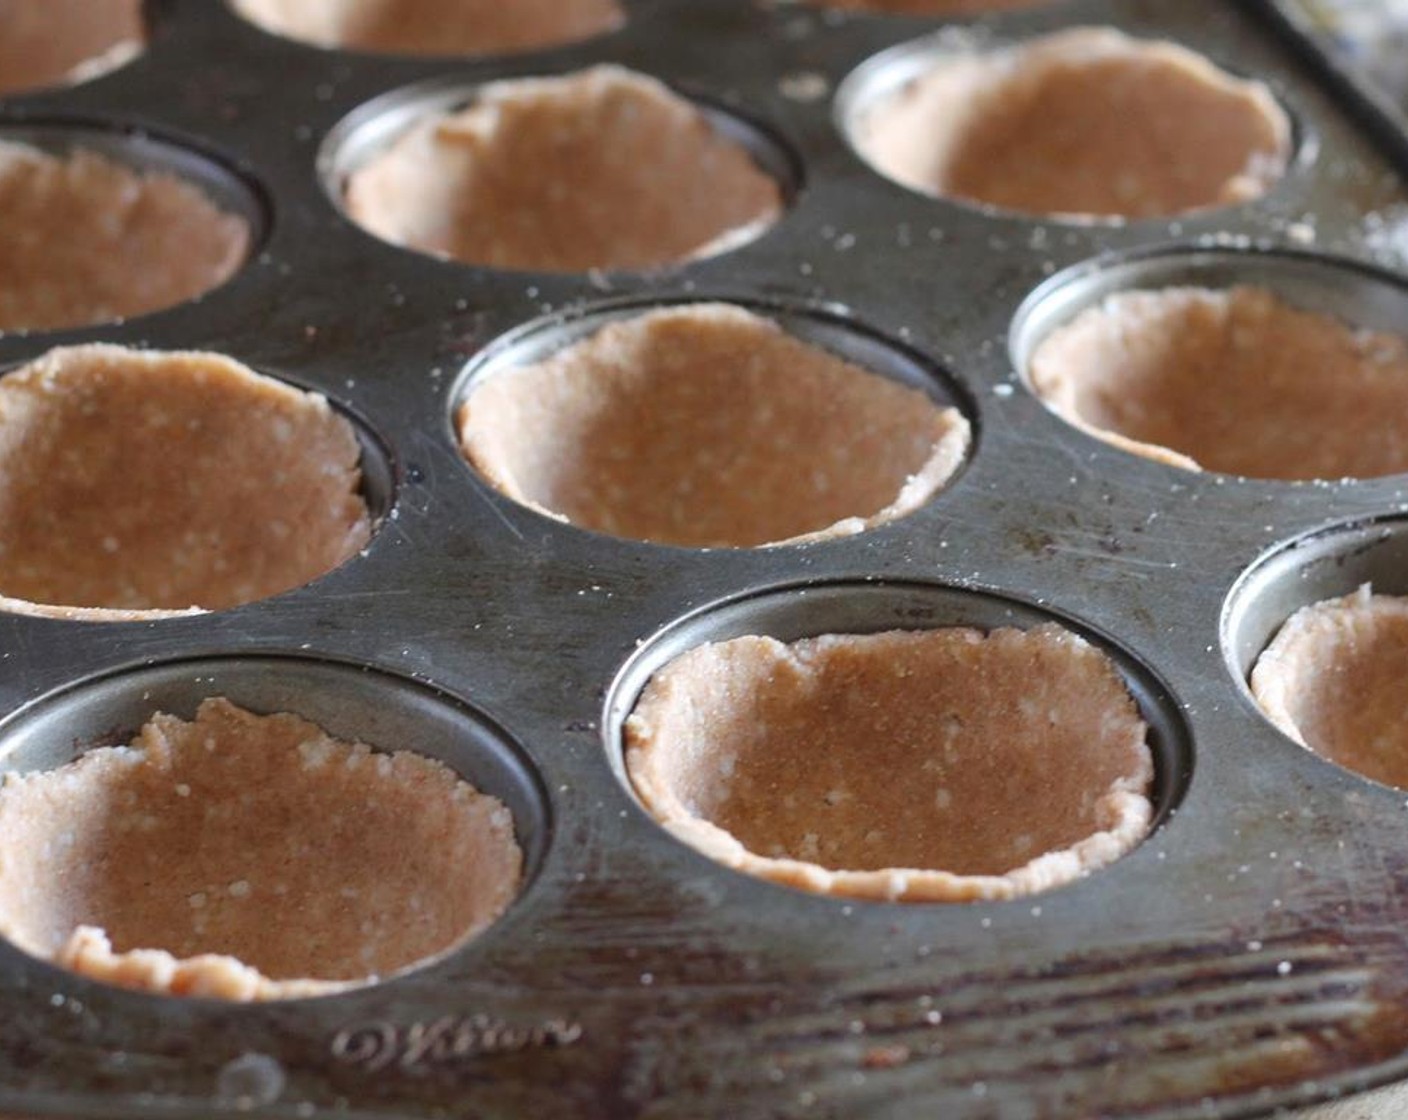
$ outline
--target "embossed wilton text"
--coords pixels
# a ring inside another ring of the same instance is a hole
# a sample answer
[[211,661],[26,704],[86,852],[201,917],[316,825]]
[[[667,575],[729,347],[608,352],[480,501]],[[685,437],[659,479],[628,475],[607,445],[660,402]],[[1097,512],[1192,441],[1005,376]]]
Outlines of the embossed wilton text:
[[446,1017],[429,1022],[416,1022],[403,1025],[382,1020],[341,1029],[331,1040],[331,1053],[336,1060],[374,1072],[394,1066],[410,1074],[479,1056],[570,1045],[582,1038],[583,1030],[579,1023],[565,1019],[554,1019],[528,1027],[518,1027],[479,1013],[466,1018]]

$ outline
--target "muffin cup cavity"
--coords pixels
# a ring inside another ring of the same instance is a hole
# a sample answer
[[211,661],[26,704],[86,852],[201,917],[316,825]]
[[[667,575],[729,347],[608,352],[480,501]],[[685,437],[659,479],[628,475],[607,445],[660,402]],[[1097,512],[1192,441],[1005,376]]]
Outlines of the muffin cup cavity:
[[879,173],[915,191],[1017,214],[1078,221],[1159,218],[1244,202],[1264,195],[1286,170],[1293,144],[1291,121],[1264,84],[1232,77],[1198,54],[1170,42],[1137,40],[1107,26],[1072,29],[985,52],[956,52],[937,39],[908,44],[871,60],[848,79],[838,98],[842,124],[857,152]]
[[[330,994],[442,958],[502,916],[542,851],[545,809],[534,781],[510,745],[475,716],[404,682],[342,666],[291,659],[233,659],[168,665],[108,679],[41,703],[0,727],[8,766],[59,765],[7,776],[0,788],[0,819],[8,839],[0,876],[0,933],[26,952],[107,984],[161,994],[261,1001]],[[66,763],[63,757],[96,740],[120,745],[95,747]],[[346,730],[361,726],[376,734],[374,748]],[[289,713],[295,708],[332,717],[328,723]]]
[[669,832],[727,867],[815,893],[890,902],[1007,900],[1064,885],[1127,854],[1174,797],[1187,769],[1186,739],[1156,685],[1126,659],[1032,608],[972,592],[904,585],[830,586],[770,593],[724,606],[665,634],[624,672],[609,704],[623,772],[643,805]]
[[477,87],[422,87],[387,96],[351,115],[330,137],[322,161],[330,189],[351,220],[385,241],[438,257],[495,268],[570,273],[598,270],[644,270],[679,264],[739,247],[777,221],[795,184],[793,162],[776,141],[740,119],[690,102],[654,79],[613,65],[555,77],[511,79]]
[[[577,526],[619,537],[690,547],[759,547],[854,534],[912,512],[948,483],[965,460],[971,429],[960,410],[934,400],[936,385],[900,355],[827,319],[785,312],[780,319],[727,303],[681,303],[652,309],[622,308],[586,316],[555,351],[531,331],[519,346],[502,347],[470,377],[456,416],[462,451],[471,464],[504,496]],[[856,363],[879,356],[886,374],[899,367],[908,384]]]
[[611,32],[625,23],[626,14],[618,0],[473,0],[227,0],[237,14],[268,32],[319,47],[402,55],[442,57],[518,53],[566,45]]
[[0,252],[8,264],[0,276],[0,331],[39,331],[108,323],[173,307],[197,298],[225,283],[246,263],[262,235],[266,218],[255,188],[217,162],[179,145],[148,136],[73,124],[7,124],[0,128]]
[[[360,443],[352,425],[321,398],[265,377],[224,356],[195,352],[146,352],[96,344],[55,350],[0,379],[0,604],[12,611],[117,619],[238,606],[300,586],[337,567],[369,543],[372,515],[362,491],[361,459],[370,445]],[[374,487],[386,477],[381,467],[372,471]]]
[[1062,419],[1115,446],[1176,467],[1283,481],[1376,477],[1408,471],[1408,341],[1399,331],[1408,306],[1408,292],[1398,280],[1351,263],[1296,254],[1241,251],[1171,251],[1078,268],[1041,288],[1019,314],[1014,331],[1014,358],[1033,391]]
[[1384,785],[1408,790],[1408,741],[1402,717],[1403,680],[1408,664],[1408,520],[1389,518],[1325,530],[1287,543],[1249,569],[1230,596],[1224,618],[1223,641],[1231,672],[1246,685],[1261,714],[1286,736],[1339,767]]
[[144,48],[146,37],[142,0],[0,0],[0,96],[78,83],[96,78],[136,57]]

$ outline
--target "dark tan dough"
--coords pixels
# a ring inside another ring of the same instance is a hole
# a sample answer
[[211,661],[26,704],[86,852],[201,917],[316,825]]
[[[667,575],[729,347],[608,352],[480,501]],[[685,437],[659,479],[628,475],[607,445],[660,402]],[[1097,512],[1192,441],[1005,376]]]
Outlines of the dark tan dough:
[[574,524],[618,536],[689,546],[747,547],[854,533],[913,511],[944,485],[961,465],[969,440],[969,425],[955,409],[940,407],[922,393],[846,362],[788,334],[771,321],[735,306],[707,304],[653,311],[611,324],[537,365],[505,371],[473,389],[459,414],[461,445],[470,461],[505,495]]
[[250,232],[244,218],[222,212],[199,188],[168,174],[144,174],[80,148],[62,158],[26,146],[0,141],[0,260],[0,330],[41,330],[108,322],[163,309],[194,299],[229,279],[249,255]]
[[1054,331],[1036,350],[1029,370],[1034,389],[1063,418],[1124,449],[1186,469],[1201,468],[1250,477],[1289,480],[1371,477],[1408,471],[1408,339],[1356,329],[1332,317],[1292,307],[1267,289],[1242,287],[1225,290],[1178,288],[1117,294]]
[[1076,28],[989,53],[955,53],[863,113],[854,135],[860,151],[880,172],[916,190],[1029,214],[1084,218],[1143,218],[1166,216],[1247,200],[1264,194],[1283,172],[1291,151],[1289,119],[1263,84],[1234,78],[1191,51],[1171,43],[1136,40],[1110,28]]
[[715,253],[748,238],[776,219],[782,203],[778,186],[741,145],[719,133],[696,106],[653,79],[617,67],[603,66],[562,77],[508,80],[484,86],[468,109],[423,120],[349,177],[345,199],[350,217],[381,238],[428,253],[480,265],[561,272],[652,268]]
[[145,39],[141,0],[0,0],[0,95],[69,84],[92,78],[126,61],[142,49]]
[[365,546],[370,536],[368,509],[360,494],[360,448],[350,425],[321,398],[266,378],[215,354],[140,352],[102,344],[54,350],[0,380],[0,608],[15,610],[49,609],[49,613],[137,612],[227,608],[298,587],[334,568]]
[[517,892],[522,860],[509,811],[498,801],[475,791],[441,763],[407,751],[386,755],[332,739],[312,723],[291,715],[256,716],[220,698],[204,701],[193,723],[157,714],[130,748],[98,749],[59,770],[6,778],[0,788],[0,932],[28,952],[105,982],[167,994],[239,1000],[289,998],[330,992],[395,972],[457,946],[499,916]]
[[637,792],[651,813],[681,839],[728,866],[803,890],[876,899],[938,901],[1009,898],[1059,886],[1123,855],[1145,835],[1151,820],[1152,759],[1139,711],[1110,659],[1080,638],[1051,624],[1030,631],[950,629],[859,635],[829,635],[785,645],[771,638],[749,636],[694,648],[653,677],[626,725],[627,769]]
[[1293,615],[1259,659],[1252,675],[1253,692],[1264,712],[1284,733],[1334,763],[1385,784],[1408,790],[1408,642],[1408,599],[1374,594],[1367,585],[1349,596],[1308,606]]

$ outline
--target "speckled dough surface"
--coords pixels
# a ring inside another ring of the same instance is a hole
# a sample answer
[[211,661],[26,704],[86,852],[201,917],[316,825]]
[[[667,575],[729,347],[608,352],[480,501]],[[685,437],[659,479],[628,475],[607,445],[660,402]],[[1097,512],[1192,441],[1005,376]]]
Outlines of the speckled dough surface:
[[649,312],[613,323],[541,363],[490,376],[472,391],[459,413],[461,445],[472,464],[508,497],[583,527],[624,537],[681,545],[746,547],[853,533],[913,511],[943,486],[963,463],[970,427],[958,411],[795,338],[770,320],[732,305],[704,304]]
[[561,77],[518,79],[485,85],[467,109],[423,120],[349,177],[345,201],[350,216],[378,237],[424,252],[488,266],[568,272],[596,269],[644,269],[708,255],[745,240],[776,219],[782,203],[778,186],[742,146],[718,133],[699,109],[656,80],[617,67],[603,66]]
[[119,612],[230,607],[307,583],[355,554],[370,538],[368,510],[358,491],[360,450],[351,426],[319,396],[293,389],[215,354],[139,352],[102,344],[58,349],[0,379],[0,609],[97,608]]
[[1150,827],[1153,765],[1143,720],[1111,661],[1084,640],[1052,624],[1029,631],[952,629],[867,635],[828,635],[787,645],[767,637],[745,637],[695,648],[654,676],[626,725],[627,771],[646,808],[678,837],[728,866],[794,887],[830,894],[914,902],[1009,898],[1059,886],[1126,853]]
[[1172,43],[1136,40],[1109,28],[1076,28],[989,53],[956,53],[865,111],[854,132],[858,149],[881,172],[913,189],[1024,213],[1073,217],[1138,218],[1172,215],[1259,197],[1282,175],[1290,153],[1290,121],[1263,84],[1231,77],[1200,56]]
[[1295,612],[1259,659],[1250,682],[1260,707],[1280,730],[1330,761],[1384,784],[1408,790],[1408,598],[1374,595],[1367,586],[1346,597],[1314,604]]
[[1052,332],[1034,352],[1029,373],[1035,391],[1064,419],[1127,450],[1185,469],[1201,468],[1250,477],[1288,480],[1378,476],[1408,471],[1408,339],[1355,329],[1334,318],[1293,307],[1268,290],[1244,287],[1225,290],[1178,288],[1117,294]]
[[243,218],[222,212],[196,187],[168,174],[144,174],[80,148],[61,158],[23,145],[0,141],[0,260],[0,330],[50,329],[106,322],[170,307],[201,295],[230,278],[249,254],[250,232]]
[[437,56],[518,52],[567,44],[610,31],[625,22],[625,14],[617,0],[231,0],[231,6],[241,15],[269,31],[316,45],[401,54]]
[[6,777],[0,791],[0,933],[27,951],[104,982],[169,994],[247,1000],[320,994],[395,972],[458,945],[500,915],[517,892],[522,860],[509,811],[498,801],[477,792],[441,763],[406,751],[386,755],[332,739],[315,725],[290,714],[256,716],[222,699],[204,701],[193,723],[157,714],[129,748],[101,748],[56,771]]
[[0,0],[0,95],[68,84],[94,77],[127,60],[140,51],[145,39],[141,0]]

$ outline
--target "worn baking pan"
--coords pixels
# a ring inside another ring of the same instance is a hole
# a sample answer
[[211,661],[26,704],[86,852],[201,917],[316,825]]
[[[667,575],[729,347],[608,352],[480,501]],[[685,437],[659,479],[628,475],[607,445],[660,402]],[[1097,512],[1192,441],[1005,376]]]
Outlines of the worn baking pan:
[[[475,941],[419,970],[333,997],[254,1006],[144,996],[84,981],[0,944],[0,1112],[90,1117],[511,1116],[1244,1117],[1408,1075],[1408,820],[1403,793],[1343,773],[1278,734],[1259,716],[1243,682],[1251,661],[1294,607],[1372,579],[1379,590],[1408,593],[1408,503],[1402,477],[1310,486],[1190,474],[1122,453],[1068,427],[1034,399],[1017,370],[1044,332],[1107,291],[1190,279],[1217,286],[1248,278],[1379,327],[1408,330],[1408,287],[1392,268],[1405,200],[1402,140],[1262,5],[1210,0],[1069,0],[942,28],[935,23],[730,0],[634,0],[621,30],[571,47],[509,58],[420,60],[311,49],[261,33],[213,2],[152,3],[152,43],[138,60],[91,84],[6,101],[0,127],[61,146],[74,127],[107,131],[106,147],[141,165],[173,146],[255,210],[261,244],[239,276],[201,301],[119,325],[0,339],[7,366],[76,339],[215,350],[329,396],[365,426],[364,460],[380,528],[366,552],[308,587],[225,613],[125,625],[0,616],[0,749],[6,769],[45,768],[131,733],[155,709],[188,714],[208,694],[309,715],[337,733],[392,747],[412,739],[512,806],[527,855],[527,886],[505,917]],[[1128,858],[1065,889],[1014,903],[906,906],[817,898],[728,872],[668,837],[637,804],[622,779],[620,724],[650,673],[679,649],[718,636],[1037,622],[1055,617],[1112,651],[1154,732],[1158,830]],[[499,497],[460,460],[450,418],[469,378],[536,355],[627,307],[706,297],[736,298],[969,412],[978,438],[960,478],[916,514],[851,539],[764,550],[689,550],[620,541],[552,521]],[[770,232],[734,252],[645,276],[502,273],[433,260],[373,240],[338,212],[339,178],[413,90],[463,88],[506,76],[565,72],[601,60],[635,66],[702,100],[783,181],[789,212]],[[1168,221],[1057,224],[933,200],[888,183],[854,155],[843,133],[857,100],[920,52],[1101,23],[1178,41],[1271,86],[1295,120],[1296,157],[1266,199]]]

